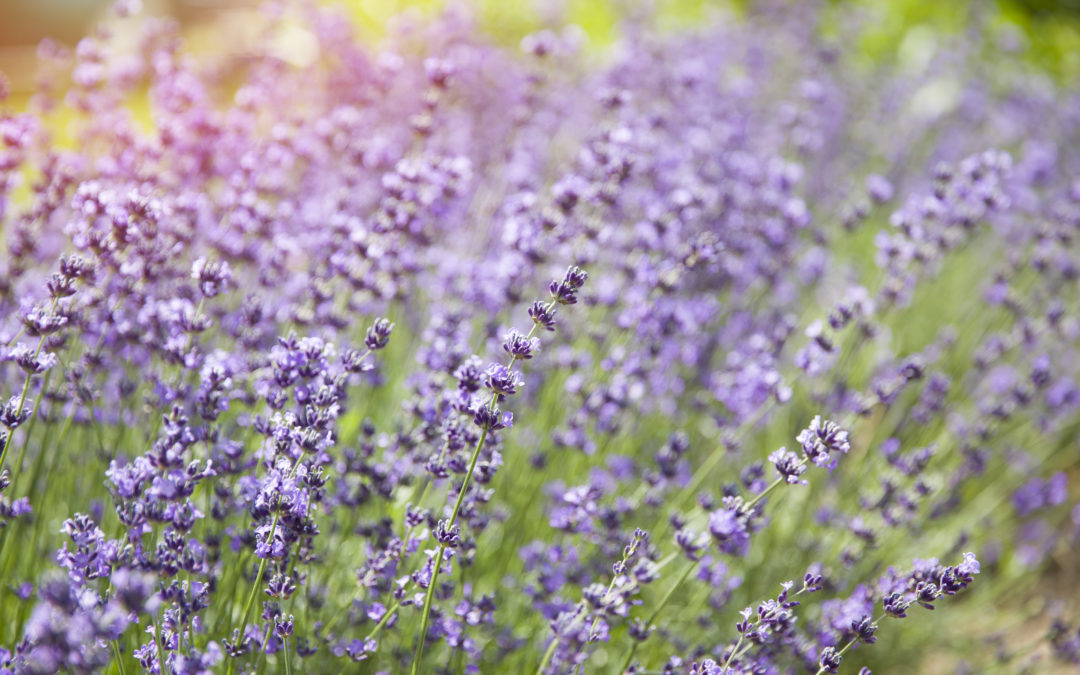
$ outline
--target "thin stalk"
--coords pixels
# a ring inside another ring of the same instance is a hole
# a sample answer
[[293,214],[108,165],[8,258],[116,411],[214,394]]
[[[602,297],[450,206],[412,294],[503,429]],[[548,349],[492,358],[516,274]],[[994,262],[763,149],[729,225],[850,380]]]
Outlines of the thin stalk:
[[[20,398],[16,410],[16,417],[20,416],[24,408],[31,382],[31,375],[28,371],[25,376]],[[4,440],[3,446],[0,450],[0,470],[2,468],[16,430],[12,430]],[[40,354],[47,336],[41,335],[33,357],[35,361]],[[58,298],[54,297],[51,303],[49,311],[49,317],[53,315],[58,302]],[[13,480],[15,475],[17,475],[19,467],[15,467],[15,471],[12,472]]]
[[[646,622],[646,629],[651,628],[656,619],[665,607],[677,589],[686,580],[697,565],[694,563],[687,567],[674,584],[670,587]],[[786,481],[782,475],[768,485],[763,491],[744,504],[743,508],[748,510],[754,507],[778,487]],[[631,663],[639,643],[634,641],[625,659],[620,673],[625,672]],[[804,457],[799,461],[799,466],[804,465],[808,460]],[[728,658],[728,664],[734,657],[734,650]],[[740,644],[742,639],[740,635]]]
[[112,640],[111,644],[118,670],[120,675],[126,675],[126,670],[123,661],[122,653],[119,648],[118,640]]
[[[433,570],[425,598],[418,643],[413,662],[411,672],[415,675],[419,673],[419,664],[422,657],[428,622],[435,588],[442,564],[442,556],[446,549],[445,545],[440,543],[433,558]],[[472,454],[471,460],[446,530],[451,529],[455,522],[477,463],[480,451],[486,439],[488,431],[486,427],[482,432],[479,440]],[[495,398],[493,397],[492,408]]]
[[[411,670],[412,675],[417,675],[420,671],[420,663],[422,659],[428,624],[434,593],[442,564],[442,556],[446,549],[446,545],[440,543],[436,550],[432,575],[427,591],[421,621],[421,625]],[[488,429],[484,428],[472,454],[471,460],[456,501],[447,526],[448,531],[453,528],[471,481],[480,452],[488,435]],[[494,410],[498,399],[498,393],[493,393],[489,406],[489,410]],[[525,339],[530,340],[534,335],[539,324],[534,323]],[[509,372],[517,361],[517,356],[513,354],[506,368]],[[553,305],[554,301],[548,304],[549,308]]]
[[[760,493],[748,501],[743,506],[743,508],[748,509],[752,508],[765,498],[780,485],[785,483],[785,479],[781,476],[775,480]],[[804,456],[799,462],[797,466],[801,466],[805,465],[807,461]]]
[[[20,447],[19,453],[14,465],[16,472],[12,480],[11,487],[13,495],[22,468],[31,435],[34,429],[39,416],[39,412],[42,400],[44,395],[37,397],[27,426],[26,437]],[[52,372],[50,369],[44,376],[41,389],[43,395],[48,385]]]
[[151,618],[151,626],[154,632],[154,638],[159,664],[159,671],[161,675],[167,675],[168,672],[164,654],[164,650],[158,623],[154,618]]
[[[269,555],[262,559],[255,579],[240,618],[240,628],[243,629],[243,626],[252,608],[269,560]],[[280,513],[275,513],[271,523],[271,528],[267,538],[268,542],[272,540],[276,532],[276,528],[280,517]],[[302,453],[295,461],[289,475],[290,478],[294,475],[303,457]],[[227,673],[232,675],[235,660],[230,658]],[[231,629],[228,634],[231,635],[232,631]]]
[[544,654],[542,659],[536,671],[536,675],[542,675],[542,674],[550,661],[558,644],[558,636],[554,636]]
[[725,675],[734,659],[735,659],[745,637],[741,632],[739,638],[731,652],[728,656],[721,671],[721,675]]
[[[697,562],[692,562],[669,588],[666,592],[653,612],[646,621],[646,631],[648,631],[671,599],[676,591],[697,567]],[[619,673],[623,673],[629,668],[636,651],[639,642],[634,640],[629,650]]]
[[261,669],[266,659],[266,649],[272,628],[272,626],[268,625],[260,642],[260,653],[255,665],[254,673],[258,673]]
[[[854,637],[843,646],[837,653],[837,657],[842,657],[852,647],[859,641],[859,637]],[[885,618],[886,614],[882,614],[873,620],[873,623],[876,624]],[[814,675],[822,675],[827,672],[825,667],[823,665]]]
[[[841,657],[858,641],[858,637],[853,638],[847,643],[837,652],[837,656]],[[827,672],[825,666],[821,666],[816,672],[815,675],[822,675]]]

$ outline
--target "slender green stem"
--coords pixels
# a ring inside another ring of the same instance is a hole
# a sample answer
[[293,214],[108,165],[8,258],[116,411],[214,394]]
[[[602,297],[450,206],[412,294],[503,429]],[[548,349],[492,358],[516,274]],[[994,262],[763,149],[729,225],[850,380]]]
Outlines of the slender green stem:
[[420,662],[422,658],[430,612],[439,572],[442,564],[442,556],[445,548],[441,543],[436,550],[436,555],[432,558],[434,567],[425,598],[418,641],[411,669],[412,675],[417,675],[420,671]]
[[[438,576],[440,572],[445,545],[441,544],[437,547],[434,559],[434,567],[425,599],[418,642],[411,669],[413,675],[419,674],[420,662],[422,658],[431,606]],[[488,429],[484,428],[478,442],[472,454],[469,467],[465,476],[447,526],[448,530],[454,526],[459,512],[462,505],[479,457],[480,452],[488,434]],[[495,392],[492,396],[489,406],[489,410],[494,410],[499,396]],[[534,335],[538,325],[535,322],[525,339],[530,340]],[[514,354],[506,367],[508,371],[512,369],[518,358]],[[553,300],[548,307],[554,304]]]
[[266,658],[266,649],[272,628],[272,625],[267,625],[263,638],[260,641],[260,653],[255,665],[254,673],[257,673],[261,670]]
[[[18,395],[18,405],[15,409],[15,418],[23,414],[23,408],[26,404],[26,395],[30,390],[30,375],[28,372],[23,380],[23,393]],[[15,435],[15,430],[13,429],[4,440],[2,449],[0,449],[0,469],[3,469],[3,460],[8,458],[8,450],[11,446],[11,442]],[[38,340],[38,348],[33,351],[33,361],[37,361],[42,348],[45,344],[45,336],[42,335]],[[49,306],[49,314],[51,317],[56,310],[56,304],[59,298],[53,298],[52,305]],[[18,474],[18,467],[15,467],[12,476]]]
[[721,671],[721,675],[726,675],[727,672],[731,664],[734,660],[745,637],[741,632],[735,645],[725,662]]
[[[246,621],[252,607],[260,583],[262,579],[269,560],[269,552],[266,557],[262,558],[251,590],[240,617],[240,628]],[[271,541],[276,533],[276,529],[279,519],[279,514],[275,513],[267,539]]]
[[[725,456],[724,450],[717,449],[695,470],[691,483],[681,490],[674,499],[673,504],[678,505],[683,503],[700,488],[712,472],[722,461]],[[767,403],[760,406],[751,417],[738,427],[737,434],[742,435],[754,427],[775,407],[775,403]],[[657,540],[664,540],[671,528],[671,521],[665,518],[659,526]],[[781,483],[783,479],[778,479],[762,494],[757,496],[748,503],[748,507],[754,505]]]
[[[731,652],[728,656],[721,671],[721,675],[725,674],[732,663],[752,648],[753,644],[748,644],[740,652],[740,647],[744,641],[746,632],[742,632]],[[760,616],[750,625],[758,625],[765,619],[774,615],[774,611],[771,610]],[[796,597],[808,591],[809,587],[804,585],[800,590],[794,593],[791,597]]]
[[[411,671],[413,675],[417,675],[420,671],[420,662],[422,657],[428,622],[434,594],[442,564],[442,556],[446,549],[445,545],[440,543],[433,558],[433,569],[426,595],[422,614],[420,631]],[[447,530],[451,529],[454,525],[463,502],[478,460],[480,453],[489,431],[485,428],[482,432],[477,444],[472,454],[471,461],[447,526]],[[494,407],[495,397],[493,397],[491,407]]]
[[[428,622],[436,584],[442,563],[442,556],[446,548],[442,543],[437,547],[432,575],[425,599],[418,642],[411,669],[412,675],[418,675],[425,642]],[[471,460],[448,523],[447,530],[451,529],[455,523],[469,486],[481,451],[488,434],[488,429],[484,428],[472,454]],[[488,410],[494,410],[498,400],[498,393],[493,393]],[[539,324],[534,323],[525,339],[530,340],[534,335]],[[506,368],[509,372],[517,361],[517,356],[513,354]],[[548,304],[549,308],[553,305],[554,301]]]
[[123,660],[123,657],[117,640],[112,640],[111,644],[116,664],[120,675],[126,675],[126,671]]
[[[258,569],[257,574],[240,617],[239,626],[242,632],[245,623],[254,603],[269,560],[269,551],[266,557],[262,558]],[[275,513],[271,523],[271,527],[266,540],[272,542],[280,517],[280,513]],[[290,478],[294,475],[303,457],[302,453],[295,461],[289,475]],[[233,671],[235,659],[230,659],[227,672],[230,675]],[[228,634],[231,635],[232,631],[231,629]]]
[[[697,567],[697,562],[692,562],[668,589],[646,622],[646,632],[652,627],[655,621],[669,602],[677,590]],[[619,673],[623,673],[629,668],[637,649],[639,642],[634,640],[629,650]]]
[[[31,378],[28,373],[25,378],[20,397],[16,410],[16,417],[22,414],[30,385]],[[2,449],[0,449],[0,468],[2,468],[16,430],[11,430],[5,438]],[[15,467],[13,473],[17,473],[19,467]]]
[[[748,510],[756,505],[770,494],[774,490],[781,485],[785,483],[784,477],[780,477],[776,479],[760,493],[745,503],[743,507]],[[800,461],[797,466],[801,466],[805,464],[807,460],[804,456]]]
[[291,675],[292,673],[290,658],[289,647],[289,643],[286,637],[283,644],[283,652],[285,668],[286,675]]
[[[622,574],[613,574],[610,582],[603,596],[602,595],[601,605],[606,605],[606,603],[610,601],[610,596],[619,578]],[[595,631],[601,617],[597,615],[591,624],[589,634],[592,635]],[[621,560],[621,565],[624,569],[629,559],[625,552]]]
[[[352,605],[359,599],[363,591],[361,587],[352,597],[334,616],[326,625],[324,629],[324,633],[328,633],[347,612]],[[415,503],[421,507],[427,492],[433,481],[426,479]],[[402,539],[406,544],[409,540],[415,527],[415,525],[407,529]],[[383,618],[388,620],[391,614],[397,610],[400,606],[400,602],[395,602],[392,607]],[[400,561],[406,549],[403,546],[396,554],[396,559]],[[376,632],[386,621],[380,620],[376,627]],[[440,454],[440,462],[442,458],[442,454]],[[411,584],[411,577],[409,581]]]
[[[685,581],[696,567],[696,563],[690,565],[667,591],[656,608],[646,622],[646,630],[650,629],[659,615],[680,585]],[[784,477],[780,477],[775,480],[760,493],[744,504],[743,508],[748,510],[754,507],[785,481]],[[639,643],[634,641],[625,659],[620,673],[624,672],[629,668]],[[735,650],[728,656],[728,665],[734,657]],[[799,461],[799,467],[807,462],[805,457]],[[740,644],[743,639],[740,635]],[[724,668],[727,669],[727,663]]]
[[[39,396],[35,402],[31,417],[27,426],[26,437],[20,447],[18,455],[14,465],[14,473],[11,486],[13,495],[16,486],[18,477],[21,473],[26,451],[29,446],[29,440],[39,416],[40,407],[44,396]],[[45,373],[42,383],[41,391],[44,392],[48,386],[52,373],[52,369]]]
[[[837,653],[837,657],[843,657],[849,649],[855,645],[860,639],[856,636],[847,642]],[[827,672],[825,667],[823,665],[814,675],[822,675]],[[887,614],[882,614],[873,620],[873,623],[876,624],[884,618]]]
[[396,600],[391,607],[385,612],[383,616],[369,634],[368,633],[367,639],[373,639],[388,622],[393,615],[400,607],[400,600]]
[[542,674],[553,656],[558,644],[558,636],[556,635],[551,641],[536,671],[536,675],[542,675]]
[[[856,638],[851,639],[841,650],[837,652],[837,657],[842,657],[858,640],[857,636]],[[822,675],[827,672],[825,666],[821,666],[815,674],[816,675]]]
[[25,329],[24,326],[20,326],[18,330],[15,333],[10,339],[7,344],[9,347],[15,344],[15,343],[22,334]]
[[652,626],[672,597],[675,592],[697,567],[697,562],[692,562],[683,572],[665,594],[656,608],[647,620],[647,626]]
[[168,672],[161,635],[160,627],[157,621],[153,618],[151,618],[151,626],[154,632],[154,638],[159,664],[159,671],[160,675],[167,675]]
[[[701,486],[707,479],[712,470],[724,459],[726,453],[718,447],[698,468],[695,472],[690,483],[680,491],[674,503],[680,504],[696,493]],[[775,408],[775,399],[770,399],[769,401],[759,406],[749,419],[740,424],[736,434],[741,436],[750,430],[762,420],[768,412]]]

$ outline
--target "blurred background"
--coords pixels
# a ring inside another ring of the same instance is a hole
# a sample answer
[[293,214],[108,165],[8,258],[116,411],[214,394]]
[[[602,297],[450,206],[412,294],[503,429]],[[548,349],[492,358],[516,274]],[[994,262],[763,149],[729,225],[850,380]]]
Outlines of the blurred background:
[[[932,49],[934,44],[961,38],[966,27],[972,24],[974,13],[1000,33],[1000,47],[1039,64],[1059,79],[1071,82],[1080,78],[1080,0],[829,0],[826,16],[838,25],[851,11],[872,17],[857,48],[866,59],[887,61],[906,50]],[[602,51],[619,38],[619,17],[646,2],[659,9],[658,15],[673,28],[702,21],[712,14],[741,14],[764,6],[784,5],[776,0],[349,0],[341,4],[351,13],[362,36],[375,42],[397,14],[413,12],[434,12],[454,1],[472,6],[483,28],[496,40],[515,42],[524,35],[546,25],[577,24],[584,29],[594,50]],[[45,37],[72,48],[106,16],[114,0],[0,0],[0,70],[6,77],[9,94],[17,108],[34,89],[37,47]],[[171,17],[180,22],[191,49],[216,53],[243,52],[251,15],[259,10],[262,0],[125,0],[152,15]]]

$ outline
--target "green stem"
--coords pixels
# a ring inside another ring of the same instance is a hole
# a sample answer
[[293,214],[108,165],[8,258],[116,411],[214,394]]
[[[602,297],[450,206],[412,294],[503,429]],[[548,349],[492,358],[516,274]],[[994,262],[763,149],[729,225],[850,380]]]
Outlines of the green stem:
[[558,644],[558,636],[556,635],[552,640],[544,654],[542,659],[536,671],[536,675],[542,675],[542,674],[550,661]]
[[442,563],[442,555],[445,549],[441,543],[436,550],[436,554],[433,558],[434,567],[425,598],[420,630],[418,637],[418,642],[412,664],[411,671],[412,675],[417,675],[420,671],[420,662],[422,658],[427,629],[431,607],[439,573]]
[[[262,558],[255,579],[241,615],[239,625],[241,632],[253,605],[266,569],[269,559],[269,551],[266,557]],[[272,520],[270,531],[267,538],[272,548],[272,542],[280,516],[276,511]],[[302,453],[295,461],[289,475],[290,478],[294,475],[303,457]],[[232,675],[235,660],[230,658],[227,674]],[[231,636],[232,630],[227,633]]]
[[[420,631],[411,670],[412,675],[417,675],[420,671],[420,662],[422,658],[430,612],[437,581],[442,564],[442,556],[446,548],[442,543],[437,548],[434,558],[434,566],[431,579],[427,591],[422,615]],[[447,530],[452,529],[455,523],[469,486],[481,451],[488,434],[488,429],[484,428],[472,454],[471,460],[448,523]],[[488,410],[494,410],[498,399],[498,393],[493,393]],[[534,324],[525,339],[530,340],[536,331],[538,324]],[[506,368],[509,372],[516,362],[517,356],[513,355]],[[548,306],[554,304],[554,300]]]
[[692,562],[683,572],[672,586],[667,591],[656,608],[647,620],[646,626],[652,626],[657,618],[669,602],[675,592],[697,567],[697,562]]
[[[433,570],[425,598],[417,647],[411,669],[412,675],[418,675],[421,662],[433,597],[442,564],[442,555],[446,549],[445,545],[440,543],[433,559]],[[487,437],[488,429],[484,428],[472,454],[471,461],[447,526],[447,530],[452,530],[462,505],[479,457],[480,452]],[[493,395],[491,407],[494,408],[496,397]]]
[[126,675],[126,670],[123,661],[122,653],[119,648],[118,640],[112,640],[111,644],[118,670],[120,675]]
[[[779,477],[772,482],[766,489],[748,501],[743,506],[744,509],[749,510],[765,498],[780,485],[785,483],[784,477]],[[804,457],[799,463],[800,466],[806,463],[806,459]]]
[[[16,411],[16,416],[19,416],[22,412],[30,385],[31,375],[27,374],[24,381]],[[13,438],[15,434],[15,430],[11,430],[4,440],[3,446],[0,450],[0,468],[2,468]],[[19,467],[15,467],[13,474],[17,474]]]
[[731,664],[734,660],[744,640],[744,634],[740,633],[739,638],[731,652],[728,656],[721,671],[721,675],[725,675],[727,672]]
[[[858,638],[853,638],[849,642],[845,644],[841,650],[837,652],[837,657],[842,657],[858,640]],[[822,675],[827,672],[825,667],[823,665],[814,675]]]
[[[254,582],[250,591],[239,620],[239,627],[242,632],[244,625],[251,610],[254,602],[269,560],[269,551],[266,557],[262,558]],[[267,540],[272,540],[275,533],[276,527],[278,520],[278,514],[275,514]],[[230,660],[227,672],[231,675],[234,661]],[[228,634],[232,635],[232,629]]]
[[[646,632],[650,629],[656,620],[673,596],[676,591],[697,567],[697,562],[692,562],[669,588],[666,592],[653,612],[646,621]],[[635,654],[639,642],[635,640],[627,654],[622,667],[619,673],[624,673],[629,668]]]
[[[31,373],[26,373],[18,405],[16,411],[16,418],[22,413],[31,383]],[[3,443],[3,447],[0,451],[0,469],[2,469],[5,460],[13,438],[15,434],[15,430],[11,430]],[[33,358],[35,362],[43,347],[46,337],[42,335],[35,350]],[[50,318],[54,313],[59,299],[54,297],[50,306],[49,313]],[[13,476],[17,475],[19,467],[15,467],[15,471],[12,472]]]
[[[329,635],[329,632],[361,596],[364,588],[360,588],[352,597],[334,616],[326,625],[324,629],[324,633]],[[418,507],[422,505],[423,501],[428,490],[433,481],[426,479],[415,503]],[[395,602],[392,607],[376,627],[375,632],[383,625],[393,612],[396,612],[401,603]],[[407,529],[402,539],[403,542],[408,542],[416,526]],[[405,547],[402,548],[396,555],[396,559],[400,561],[405,552]]]
[[[20,447],[19,453],[14,465],[15,469],[15,473],[12,479],[11,487],[13,495],[18,481],[18,477],[21,473],[26,451],[30,444],[29,440],[39,416],[40,406],[44,395],[38,397],[34,404],[34,408],[27,426],[26,437]],[[53,370],[49,370],[45,375],[42,382],[42,394],[46,390]],[[43,447],[41,451],[45,451]]]
[[261,670],[266,658],[266,649],[272,628],[272,625],[268,625],[260,642],[260,652],[253,672],[257,673]]
[[[848,642],[837,652],[837,656],[840,657],[844,656],[848,650],[852,647],[859,641],[859,637],[854,637]],[[825,667],[823,665],[814,675],[822,675],[827,672]],[[882,614],[873,620],[873,623],[876,624],[884,618],[887,614]]]
[[154,637],[158,658],[160,675],[168,675],[168,672],[164,652],[160,629],[158,623],[151,617],[151,625],[154,632]]

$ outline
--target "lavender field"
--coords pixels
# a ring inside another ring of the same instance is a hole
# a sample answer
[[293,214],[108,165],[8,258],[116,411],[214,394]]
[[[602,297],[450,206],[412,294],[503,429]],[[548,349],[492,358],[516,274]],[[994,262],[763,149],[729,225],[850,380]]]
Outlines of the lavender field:
[[1005,4],[975,2],[957,33],[913,29],[893,48],[868,56],[873,3],[753,2],[672,20],[661,2],[620,2],[605,38],[574,24],[553,2],[522,36],[501,33],[470,5],[398,12],[373,35],[346,6],[275,1],[244,15],[243,30],[197,46],[181,22],[122,0],[75,44],[49,39],[37,46],[33,90],[23,95],[0,73],[0,673],[412,673],[756,675],[847,673],[1068,673],[1080,671],[1080,81],[1037,55],[1039,37],[1003,21]]

